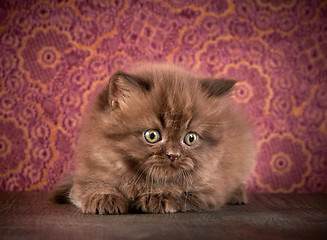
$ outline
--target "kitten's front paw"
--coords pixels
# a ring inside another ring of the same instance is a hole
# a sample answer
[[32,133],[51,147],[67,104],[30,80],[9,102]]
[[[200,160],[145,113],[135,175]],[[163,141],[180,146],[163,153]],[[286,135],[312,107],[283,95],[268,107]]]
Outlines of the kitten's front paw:
[[181,211],[185,211],[184,205],[179,201],[171,196],[167,195],[159,194],[151,194],[147,195],[144,195],[137,198],[134,203],[133,207],[136,211],[140,211],[146,213],[173,213]]
[[128,203],[127,199],[126,199],[121,196],[109,194],[91,194],[84,199],[82,206],[82,212],[84,213],[99,214],[120,214],[127,213],[128,209]]

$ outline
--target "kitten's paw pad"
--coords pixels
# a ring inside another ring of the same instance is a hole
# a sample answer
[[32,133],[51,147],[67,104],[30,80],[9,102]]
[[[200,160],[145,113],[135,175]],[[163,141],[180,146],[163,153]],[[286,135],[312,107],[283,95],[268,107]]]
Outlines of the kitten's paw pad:
[[85,198],[83,205],[82,206],[82,210],[84,213],[97,214],[120,214],[127,213],[128,209],[128,201],[124,198],[120,196],[116,195],[108,194],[93,194]]
[[184,208],[182,204],[176,199],[170,196],[159,194],[153,194],[149,195],[144,195],[137,198],[134,204],[134,208],[138,211],[140,211],[146,213],[173,213],[181,211],[184,211]]

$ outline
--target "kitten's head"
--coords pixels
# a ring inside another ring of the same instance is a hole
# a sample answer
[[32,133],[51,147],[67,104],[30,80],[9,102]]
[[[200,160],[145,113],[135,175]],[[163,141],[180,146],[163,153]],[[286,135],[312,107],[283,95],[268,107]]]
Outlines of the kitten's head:
[[109,85],[100,95],[98,103],[99,109],[104,113],[105,131],[106,141],[110,141],[110,147],[119,157],[126,168],[141,178],[143,177],[155,181],[168,180],[195,176],[205,169],[209,169],[215,166],[222,150],[219,145],[223,135],[223,124],[221,116],[224,106],[225,97],[236,81],[221,79],[200,79],[181,69],[175,67],[163,65],[151,65],[140,69],[130,74],[123,72],[118,72],[111,77]]

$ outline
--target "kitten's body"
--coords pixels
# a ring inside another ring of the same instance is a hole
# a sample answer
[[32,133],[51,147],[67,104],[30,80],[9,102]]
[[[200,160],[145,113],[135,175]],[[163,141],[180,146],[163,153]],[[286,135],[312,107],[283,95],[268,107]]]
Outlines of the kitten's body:
[[[254,164],[254,146],[249,126],[238,110],[228,99],[227,94],[236,82],[225,80],[209,80],[199,79],[182,69],[166,65],[148,65],[129,74],[118,72],[110,79],[110,83],[99,96],[96,102],[88,108],[85,114],[77,152],[77,168],[70,179],[62,183],[55,194],[68,192],[70,201],[87,213],[114,214],[135,211],[158,213],[182,211],[215,209],[228,201],[236,203],[244,201],[243,186]],[[153,144],[146,141],[144,132],[149,129],[155,129],[160,135],[161,139]],[[188,146],[183,139],[188,132],[197,134],[198,140],[194,145]]]

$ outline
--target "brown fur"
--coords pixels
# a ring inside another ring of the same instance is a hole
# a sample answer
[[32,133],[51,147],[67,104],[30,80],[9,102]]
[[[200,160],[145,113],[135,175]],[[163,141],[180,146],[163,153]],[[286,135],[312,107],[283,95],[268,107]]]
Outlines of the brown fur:
[[[112,214],[119,214],[131,212],[164,213],[192,210],[203,210],[216,209],[228,201],[235,204],[247,202],[243,186],[254,164],[254,146],[249,125],[236,106],[229,101],[228,94],[236,81],[221,79],[201,79],[180,68],[159,64],[140,67],[130,73],[118,72],[112,76],[107,87],[99,95],[96,101],[86,110],[77,152],[77,169],[73,173],[70,183],[61,184],[55,195],[69,192],[69,200],[85,213]],[[160,130],[162,140],[154,144],[146,143],[143,133],[148,129]],[[199,136],[198,142],[192,146],[185,145],[182,140],[187,132],[196,132]],[[179,154],[179,158],[171,163],[166,153]]]

